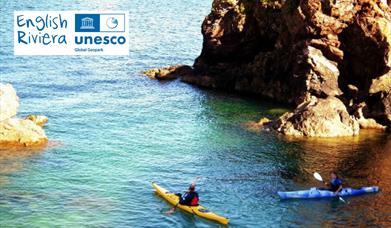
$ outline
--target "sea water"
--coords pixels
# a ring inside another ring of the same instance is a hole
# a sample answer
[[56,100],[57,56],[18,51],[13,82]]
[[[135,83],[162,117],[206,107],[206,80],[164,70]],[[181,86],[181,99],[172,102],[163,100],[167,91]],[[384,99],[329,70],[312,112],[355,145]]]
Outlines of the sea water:
[[[254,98],[201,89],[178,82],[161,82],[150,80],[139,73],[145,69],[176,64],[191,64],[200,53],[202,45],[201,24],[211,7],[212,0],[128,1],[33,1],[0,1],[0,82],[13,84],[21,100],[20,115],[43,114],[50,118],[45,129],[50,141],[45,149],[0,149],[0,227],[219,227],[216,224],[179,211],[170,217],[164,213],[171,207],[152,192],[151,182],[155,181],[173,191],[183,192],[197,175],[202,177],[198,184],[200,202],[211,210],[230,218],[232,227],[333,227],[362,226],[391,227],[391,136],[375,132],[365,132],[359,137],[322,140],[318,139],[296,140],[265,132],[249,131],[243,123],[259,119],[264,116],[272,117],[282,113],[286,106]],[[13,10],[129,10],[130,20],[130,55],[125,57],[59,56],[13,57]],[[282,201],[277,197],[276,191],[305,189],[322,184],[312,178],[312,172],[317,171],[326,179],[330,170],[338,170],[346,184],[353,187],[379,185],[381,193],[345,199],[348,205],[336,200],[302,200]]]

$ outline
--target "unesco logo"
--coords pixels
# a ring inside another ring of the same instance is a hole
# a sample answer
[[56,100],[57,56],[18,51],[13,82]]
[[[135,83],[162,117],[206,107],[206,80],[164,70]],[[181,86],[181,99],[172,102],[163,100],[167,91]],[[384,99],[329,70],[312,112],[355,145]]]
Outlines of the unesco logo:
[[125,14],[75,14],[75,32],[125,32]]
[[114,35],[98,36],[100,35],[93,36],[89,36],[75,35],[75,43],[78,45],[104,44],[103,45],[111,44],[115,45],[127,43],[125,36],[118,36],[114,33],[123,33],[125,30],[125,14],[75,14],[75,33],[103,33],[112,32]]

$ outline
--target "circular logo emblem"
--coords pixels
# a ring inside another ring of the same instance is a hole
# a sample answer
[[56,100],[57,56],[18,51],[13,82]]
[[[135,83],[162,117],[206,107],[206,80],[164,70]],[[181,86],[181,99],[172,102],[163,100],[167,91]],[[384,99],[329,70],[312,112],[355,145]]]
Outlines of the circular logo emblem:
[[114,29],[118,26],[118,21],[117,19],[113,17],[109,17],[106,22],[106,25],[109,27],[107,28]]

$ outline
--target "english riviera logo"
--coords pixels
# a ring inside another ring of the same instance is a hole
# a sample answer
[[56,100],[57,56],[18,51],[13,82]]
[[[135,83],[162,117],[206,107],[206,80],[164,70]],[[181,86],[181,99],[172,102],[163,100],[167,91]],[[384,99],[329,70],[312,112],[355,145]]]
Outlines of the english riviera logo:
[[128,28],[127,24],[128,18],[127,12],[118,11],[112,12],[91,12],[69,11],[14,11],[14,54],[17,55],[128,55],[129,51]]

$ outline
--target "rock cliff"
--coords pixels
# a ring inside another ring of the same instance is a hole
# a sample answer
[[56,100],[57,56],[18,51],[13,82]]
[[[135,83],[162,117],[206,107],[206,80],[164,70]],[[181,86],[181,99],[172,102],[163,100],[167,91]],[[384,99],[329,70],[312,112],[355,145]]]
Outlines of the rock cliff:
[[296,105],[298,109],[277,119],[273,125],[276,130],[284,134],[327,137],[356,135],[360,131],[356,128],[391,129],[391,11],[389,5],[391,1],[379,0],[262,0],[258,1],[246,0],[214,0],[211,11],[202,24],[203,46],[200,56],[196,59],[192,71],[183,66],[147,72],[151,77],[161,80],[177,78],[179,74],[182,81],[200,86],[249,93]]
[[297,105],[297,109],[293,112],[284,115],[275,122],[274,128],[285,134],[328,137],[354,135],[358,134],[358,122],[361,127],[382,129],[386,126],[391,127],[391,11],[386,1],[362,0],[265,0],[258,1],[242,0],[214,0],[211,12],[205,19],[202,25],[202,33],[204,38],[202,52],[194,64],[194,73],[182,75],[181,80],[202,86],[250,93]]
[[13,145],[11,146],[20,145],[25,146],[38,145],[43,144],[47,142],[47,137],[42,127],[48,120],[46,116],[40,116],[30,115],[24,119],[16,117],[19,105],[19,99],[12,85],[8,84],[0,84],[0,145],[3,146]]

